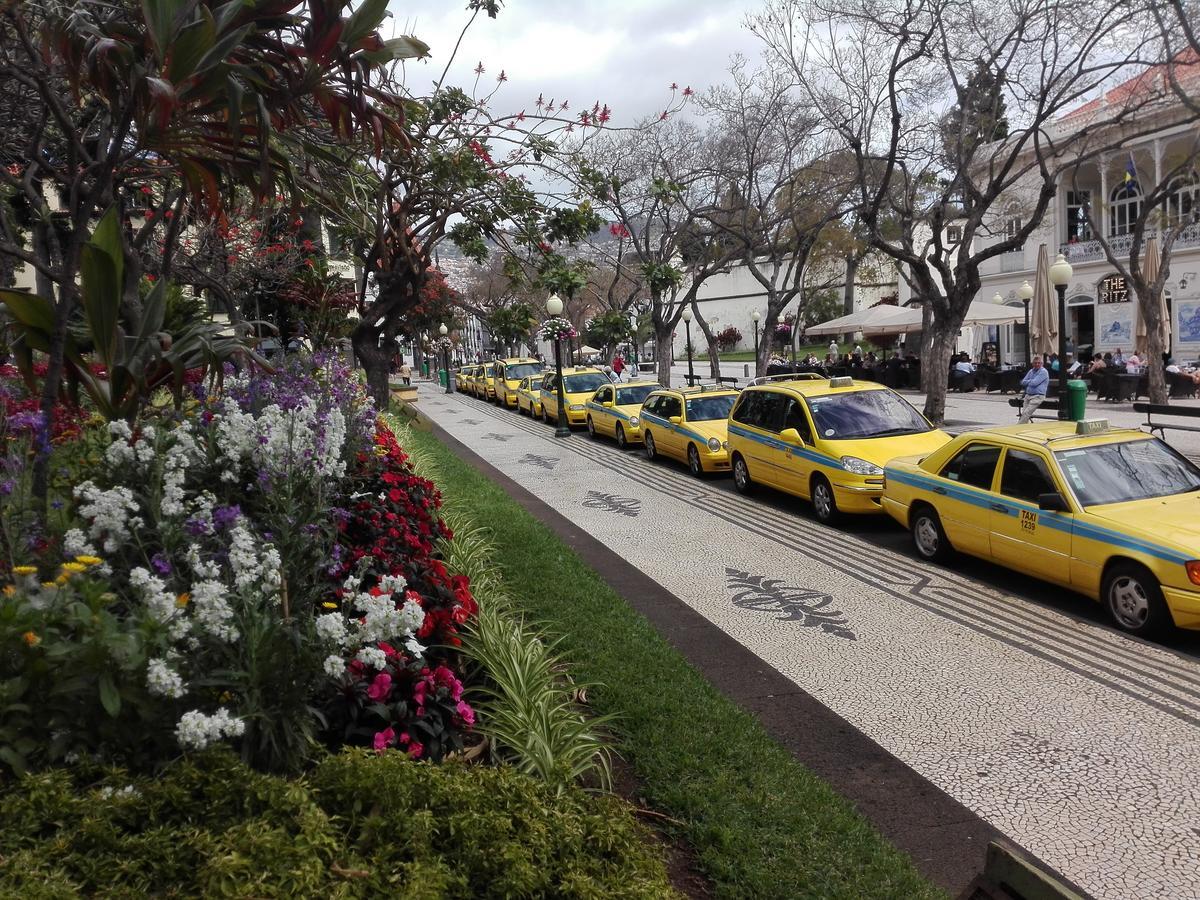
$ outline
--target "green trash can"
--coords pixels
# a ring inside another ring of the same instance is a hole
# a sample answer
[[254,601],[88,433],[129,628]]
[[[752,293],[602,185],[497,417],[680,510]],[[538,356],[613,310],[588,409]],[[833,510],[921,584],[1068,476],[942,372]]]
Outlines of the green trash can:
[[1068,396],[1067,400],[1068,418],[1075,421],[1079,421],[1085,418],[1086,410],[1086,401],[1089,387],[1085,381],[1077,379],[1068,380]]
[[447,370],[443,368],[438,368],[438,379],[440,384],[444,389],[448,383],[448,374]]

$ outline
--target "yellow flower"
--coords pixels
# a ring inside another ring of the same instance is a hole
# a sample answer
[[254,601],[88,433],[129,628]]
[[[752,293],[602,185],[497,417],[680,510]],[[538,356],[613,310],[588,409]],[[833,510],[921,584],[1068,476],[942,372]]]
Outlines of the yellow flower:
[[10,597],[14,595],[16,590],[14,586],[10,584],[11,585],[5,585],[3,589],[3,594]]
[[37,567],[35,566],[22,565],[14,567],[13,572],[17,575],[32,575],[37,573]]
[[322,604],[322,606],[327,609],[338,609],[338,604],[334,602],[327,601]]
[[51,581],[42,581],[41,584],[42,588],[49,589],[55,588],[56,586],[55,582]]
[[26,644],[31,647],[35,646],[41,642],[41,638],[32,631],[28,631],[23,634],[23,639]]
[[232,698],[232,694],[228,691],[224,691],[219,697],[219,703],[225,703],[229,702]]
[[100,557],[89,555],[79,555],[75,557],[75,561],[86,566],[92,566],[100,564],[102,561]]
[[57,586],[61,586],[66,585],[70,577],[69,573],[63,573],[56,577],[53,584]]
[[84,572],[87,570],[88,566],[79,562],[65,562],[61,567],[63,571],[76,574]]
[[190,601],[190,594],[186,592],[180,594],[177,596],[175,605],[179,608],[183,608],[187,606]]

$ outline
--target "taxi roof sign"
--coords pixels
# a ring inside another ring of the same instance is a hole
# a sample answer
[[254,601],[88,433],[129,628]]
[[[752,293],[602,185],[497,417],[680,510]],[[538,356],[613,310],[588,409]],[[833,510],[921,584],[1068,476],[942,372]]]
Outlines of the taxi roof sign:
[[848,376],[838,376],[830,378],[829,384],[831,388],[837,388],[853,386],[854,382],[852,377]]
[[1102,418],[1093,418],[1077,420],[1075,432],[1078,435],[1090,435],[1105,432],[1109,430],[1109,420]]

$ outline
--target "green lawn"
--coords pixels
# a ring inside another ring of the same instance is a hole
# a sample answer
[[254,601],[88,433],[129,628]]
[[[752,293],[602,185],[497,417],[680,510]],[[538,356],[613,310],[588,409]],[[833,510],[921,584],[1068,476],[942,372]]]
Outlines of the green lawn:
[[551,634],[563,636],[558,648],[568,656],[576,679],[600,683],[589,691],[589,700],[599,713],[616,713],[618,750],[642,779],[646,803],[681,822],[682,837],[694,848],[699,864],[723,897],[919,898],[944,896],[917,873],[908,859],[889,844],[829,786],[806,770],[762,729],[757,720],[721,695],[551,531],[514,503],[502,489],[456,457],[429,432],[413,428],[412,441],[435,461],[443,494],[491,532],[501,551],[499,563],[512,596]]

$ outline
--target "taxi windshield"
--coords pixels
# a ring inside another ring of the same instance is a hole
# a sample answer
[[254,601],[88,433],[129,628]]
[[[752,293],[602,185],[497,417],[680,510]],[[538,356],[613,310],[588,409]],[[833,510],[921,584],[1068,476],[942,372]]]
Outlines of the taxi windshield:
[[659,387],[655,384],[649,384],[617,389],[616,405],[621,406],[627,405],[642,404],[650,393]]
[[603,386],[611,383],[607,376],[602,373],[597,372],[563,376],[564,389],[565,393],[577,393],[592,392]]
[[688,421],[705,421],[723,419],[727,418],[736,396],[727,393],[726,395],[690,398],[686,402],[686,417]]
[[903,398],[889,390],[864,390],[850,393],[808,398],[807,402],[814,422],[816,435],[821,438],[833,440],[872,438],[929,432],[931,428],[924,418]]
[[1055,452],[1055,456],[1069,484],[1084,507],[1160,497],[1200,490],[1200,469],[1160,440],[1148,439],[1116,442]]
[[505,367],[505,378],[508,380],[514,380],[526,378],[542,371],[542,366],[537,363],[524,363],[520,364],[512,364]]

